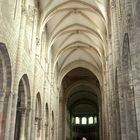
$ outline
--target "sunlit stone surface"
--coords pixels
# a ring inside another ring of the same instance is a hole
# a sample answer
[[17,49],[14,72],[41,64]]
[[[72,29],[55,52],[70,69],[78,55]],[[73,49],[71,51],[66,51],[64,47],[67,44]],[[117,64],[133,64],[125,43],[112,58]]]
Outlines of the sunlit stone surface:
[[0,140],[140,140],[140,0],[0,0]]

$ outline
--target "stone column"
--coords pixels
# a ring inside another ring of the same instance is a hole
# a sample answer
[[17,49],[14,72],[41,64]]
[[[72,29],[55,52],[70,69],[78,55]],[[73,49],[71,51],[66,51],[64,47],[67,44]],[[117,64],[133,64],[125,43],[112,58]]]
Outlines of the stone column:
[[22,107],[20,108],[19,109],[19,110],[21,114],[21,118],[20,131],[20,140],[25,140],[25,129],[26,125],[25,127],[26,114],[26,108]]
[[97,98],[99,98],[98,103],[99,101],[99,139],[102,139],[102,104],[101,95]]
[[16,65],[15,71],[14,84],[13,88],[15,92],[15,95],[13,99],[13,104],[12,106],[13,110],[12,108],[11,119],[12,123],[10,127],[10,131],[9,140],[14,139],[15,125],[15,119],[17,106],[18,90],[18,86],[19,78],[21,70],[23,57],[22,55],[24,46],[25,32],[26,23],[27,17],[27,2],[29,1],[25,0],[25,2],[21,3],[22,9],[21,14],[20,29],[19,35],[18,46],[17,51],[16,62],[15,66]]
[[54,127],[52,125],[51,132],[51,140],[54,140],[54,135],[55,137],[54,132]]
[[11,93],[13,92],[9,92],[6,96],[5,94],[5,100],[4,98],[5,105],[5,109],[3,110],[7,111],[5,113],[7,114],[4,115],[5,119],[4,117],[5,121],[4,134],[4,140],[8,140],[9,136],[9,132],[10,134],[9,130],[12,123],[10,119],[11,119],[11,115],[12,105],[12,101],[14,94]]
[[38,130],[38,118],[36,116],[35,121],[35,122],[34,126],[35,124],[34,129],[34,140],[37,140],[38,134],[37,136]]
[[25,139],[27,140],[31,140],[30,136],[31,138],[31,130],[32,132],[31,127],[31,108],[29,106],[26,110],[26,120],[28,123],[28,127],[27,129],[25,125],[25,134],[28,134],[24,136],[27,138]]
[[[31,135],[30,139],[33,140],[35,140],[36,136],[36,130],[37,120],[35,112],[36,106],[36,95],[34,91],[35,87],[35,82],[34,84],[33,92],[32,99],[32,106],[31,119]],[[36,73],[36,67],[35,69],[34,76]],[[35,81],[35,76],[34,78],[34,83]]]
[[9,135],[7,139],[4,140],[11,140],[12,139],[13,140],[14,139],[15,127],[16,113],[16,111],[17,107],[16,109],[18,96],[19,95],[15,94],[13,96],[11,107],[11,109],[13,109],[13,111],[11,110],[10,114],[11,112],[10,116],[11,114],[11,119],[10,117],[11,121],[11,124],[9,130]]
[[120,60],[119,43],[119,36],[120,34],[119,27],[120,29],[119,24],[120,20],[119,13],[120,8],[119,7],[119,1],[112,0],[111,5],[111,18],[112,30],[111,32],[112,36],[111,40],[112,39],[110,43],[112,48],[112,53],[109,60],[110,65],[111,69],[109,70],[110,80],[110,94],[111,106],[110,110],[111,114],[110,113],[111,119],[111,128],[112,126],[111,133],[111,139],[116,140],[120,140],[121,138],[121,129],[120,114],[119,100],[119,96],[117,83],[118,83],[117,79],[116,70],[119,64],[120,64]]
[[132,72],[134,73],[132,73],[134,88],[135,103],[136,115],[137,127],[137,131],[138,139],[140,140],[140,15],[139,17],[140,13],[140,0],[134,0],[133,3],[133,12],[134,12],[132,16],[133,16],[134,26],[134,28],[132,36],[134,37],[134,43],[133,47],[131,47],[133,50],[133,54],[131,58],[132,58]]
[[[34,37],[33,41],[35,42],[32,42],[32,45],[36,47],[34,49],[35,53],[35,57],[34,70],[34,78],[33,82],[34,81],[33,85],[33,89],[32,94],[33,92],[32,99],[32,105],[31,120],[31,125],[32,123],[31,127],[31,131],[32,129],[31,134],[31,140],[34,140],[35,138],[35,131],[36,133],[34,126],[36,124],[35,119],[35,103],[36,99],[35,101],[36,97],[35,89],[36,83],[36,65],[38,56],[37,52],[37,48],[41,47],[40,46],[40,39],[36,37],[37,33],[38,16],[38,11],[39,10],[35,9],[34,20],[34,26],[37,28],[34,28],[34,32],[33,33]],[[33,48],[32,49],[33,51]]]
[[64,131],[65,120],[64,117],[65,119],[64,115],[65,109],[63,102],[64,102],[63,97],[59,97],[59,140],[64,140],[64,136],[65,130]]
[[4,97],[3,93],[0,93],[0,139],[2,139],[3,135],[3,127],[2,129],[3,123],[3,111],[4,101]]
[[46,123],[44,127],[45,131],[44,129],[45,133],[45,135],[44,140],[49,140],[48,137],[48,124]]
[[35,130],[34,136],[34,140],[41,140],[41,132],[40,134],[41,130],[40,132],[41,128],[41,118],[37,117],[35,117],[35,125],[34,132]]
[[[42,132],[41,135],[42,133],[41,140],[45,140],[46,136],[45,133],[46,135],[45,131],[46,133],[45,129],[46,131],[46,124],[44,124],[44,120],[43,120],[41,128],[42,128]],[[45,112],[44,111],[44,113],[45,113]]]

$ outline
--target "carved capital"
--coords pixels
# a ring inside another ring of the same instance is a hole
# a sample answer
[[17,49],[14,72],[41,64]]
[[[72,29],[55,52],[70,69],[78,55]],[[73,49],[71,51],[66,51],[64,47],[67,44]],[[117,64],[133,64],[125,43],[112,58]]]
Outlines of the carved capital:
[[40,46],[40,40],[37,36],[36,41],[36,45],[39,46]]
[[38,9],[36,8],[34,8],[35,15],[39,14],[38,13]]
[[25,114],[26,110],[26,107],[18,107],[18,111],[23,114]]
[[28,18],[29,22],[33,22],[34,21],[35,9],[34,7],[29,5],[28,10]]
[[115,8],[116,6],[116,2],[117,1],[113,0],[111,2],[111,8]]
[[27,15],[27,9],[23,4],[22,6],[22,13],[23,15]]
[[35,121],[38,122],[42,121],[41,120],[41,118],[39,117],[35,117]]
[[45,127],[48,127],[48,123],[45,123]]

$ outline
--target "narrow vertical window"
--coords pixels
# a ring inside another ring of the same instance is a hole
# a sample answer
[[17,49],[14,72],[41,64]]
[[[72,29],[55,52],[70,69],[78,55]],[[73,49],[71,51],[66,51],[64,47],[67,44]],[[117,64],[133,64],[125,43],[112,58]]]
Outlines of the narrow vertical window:
[[74,124],[75,120],[74,116],[73,118],[72,116],[72,124]]
[[75,119],[75,124],[80,124],[80,119],[81,118],[77,117]]
[[87,124],[87,118],[86,117],[82,117],[82,124]]
[[94,117],[94,124],[97,124],[97,117]]
[[93,124],[93,117],[89,117],[88,122],[89,124]]

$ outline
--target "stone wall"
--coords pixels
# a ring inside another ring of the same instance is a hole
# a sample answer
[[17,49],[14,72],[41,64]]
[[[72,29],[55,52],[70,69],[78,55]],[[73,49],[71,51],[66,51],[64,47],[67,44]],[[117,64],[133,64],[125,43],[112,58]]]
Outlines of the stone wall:
[[111,38],[109,39],[112,47],[112,50],[110,54],[110,59],[108,60],[111,65],[110,64],[109,70],[111,75],[109,80],[111,85],[110,88],[110,98],[111,98],[110,102],[111,108],[110,107],[111,128],[112,132],[110,138],[112,139],[121,140],[119,139],[126,140],[133,139],[137,140],[140,138],[139,127],[139,91],[138,83],[139,83],[138,73],[139,69],[139,54],[138,49],[139,47],[137,41],[138,43],[138,34],[139,30],[138,25],[140,24],[138,20],[138,16],[137,14],[139,10],[135,7],[138,7],[138,1],[132,1],[128,0],[122,1],[116,1],[112,0],[110,3],[111,17],[111,30],[110,34]]
[[[40,10],[38,6],[38,2],[34,0],[0,0],[0,81],[2,81],[0,84],[0,139],[5,140],[13,140],[15,133],[15,127],[18,102],[19,98],[23,100],[19,103],[22,103],[20,110],[22,118],[21,124],[20,137],[22,139],[32,140],[39,139],[57,140],[59,135],[58,130],[60,128],[59,132],[63,134],[63,124],[59,124],[59,120],[64,123],[62,119],[63,105],[59,100],[64,100],[59,97],[60,88],[57,84],[63,79],[61,78],[68,70],[64,70],[64,74],[61,74],[58,81],[57,76],[58,70],[53,70],[52,65],[53,56],[47,57],[47,27],[44,28],[42,35],[40,35]],[[136,140],[140,139],[140,86],[140,46],[139,48],[140,40],[140,9],[140,0],[110,0],[108,3],[108,7],[107,44],[109,49],[105,51],[104,66],[102,72],[103,78],[103,82],[100,88],[101,93],[101,101],[100,106],[101,110],[100,115],[101,120],[100,129],[100,136],[102,140]],[[24,91],[21,98],[19,93],[23,87]],[[28,128],[26,128],[26,123],[24,122],[28,119]],[[66,134],[63,135],[58,139],[64,138]],[[79,67],[79,63],[75,65]],[[83,61],[82,64],[86,67]]]
[[[57,116],[58,106],[57,96],[58,92],[55,87],[52,81],[53,75],[51,72],[51,64],[50,60],[47,60],[45,54],[46,47],[45,44],[45,40],[41,42],[41,41],[38,37],[38,30],[39,18],[40,18],[38,6],[36,5],[35,1],[31,0],[24,1],[20,0],[14,0],[10,1],[6,0],[0,0],[0,53],[2,53],[4,57],[2,58],[0,60],[5,59],[5,57],[8,57],[6,53],[4,55],[3,52],[2,47],[7,50],[8,56],[9,54],[10,63],[7,68],[7,72],[11,71],[12,75],[11,79],[7,76],[4,82],[8,81],[8,82],[12,84],[6,87],[1,87],[3,88],[0,93],[0,99],[1,105],[0,110],[0,139],[5,140],[10,140],[14,139],[14,135],[16,116],[17,104],[19,88],[19,83],[21,79],[26,75],[29,82],[28,89],[29,87],[30,101],[25,95],[26,102],[30,102],[30,108],[25,108],[25,110],[22,109],[22,113],[26,115],[29,110],[29,128],[26,128],[26,124],[22,124],[22,129],[28,129],[28,134],[26,134],[24,130],[19,131],[24,132],[25,136],[21,136],[23,140],[26,136],[30,140],[35,138],[36,134],[36,120],[39,119],[40,123],[40,133],[39,139],[51,139],[53,131],[54,131],[54,139],[57,139],[56,133],[58,120]],[[41,96],[40,97],[40,109],[41,113],[40,118],[37,118],[35,113],[36,111],[36,103],[37,95]],[[54,112],[54,128],[52,128],[52,112]],[[48,118],[46,118],[46,103],[48,106]],[[0,69],[4,71],[6,69],[1,66]],[[49,130],[46,133],[46,128]],[[38,49],[42,47],[42,50]]]

